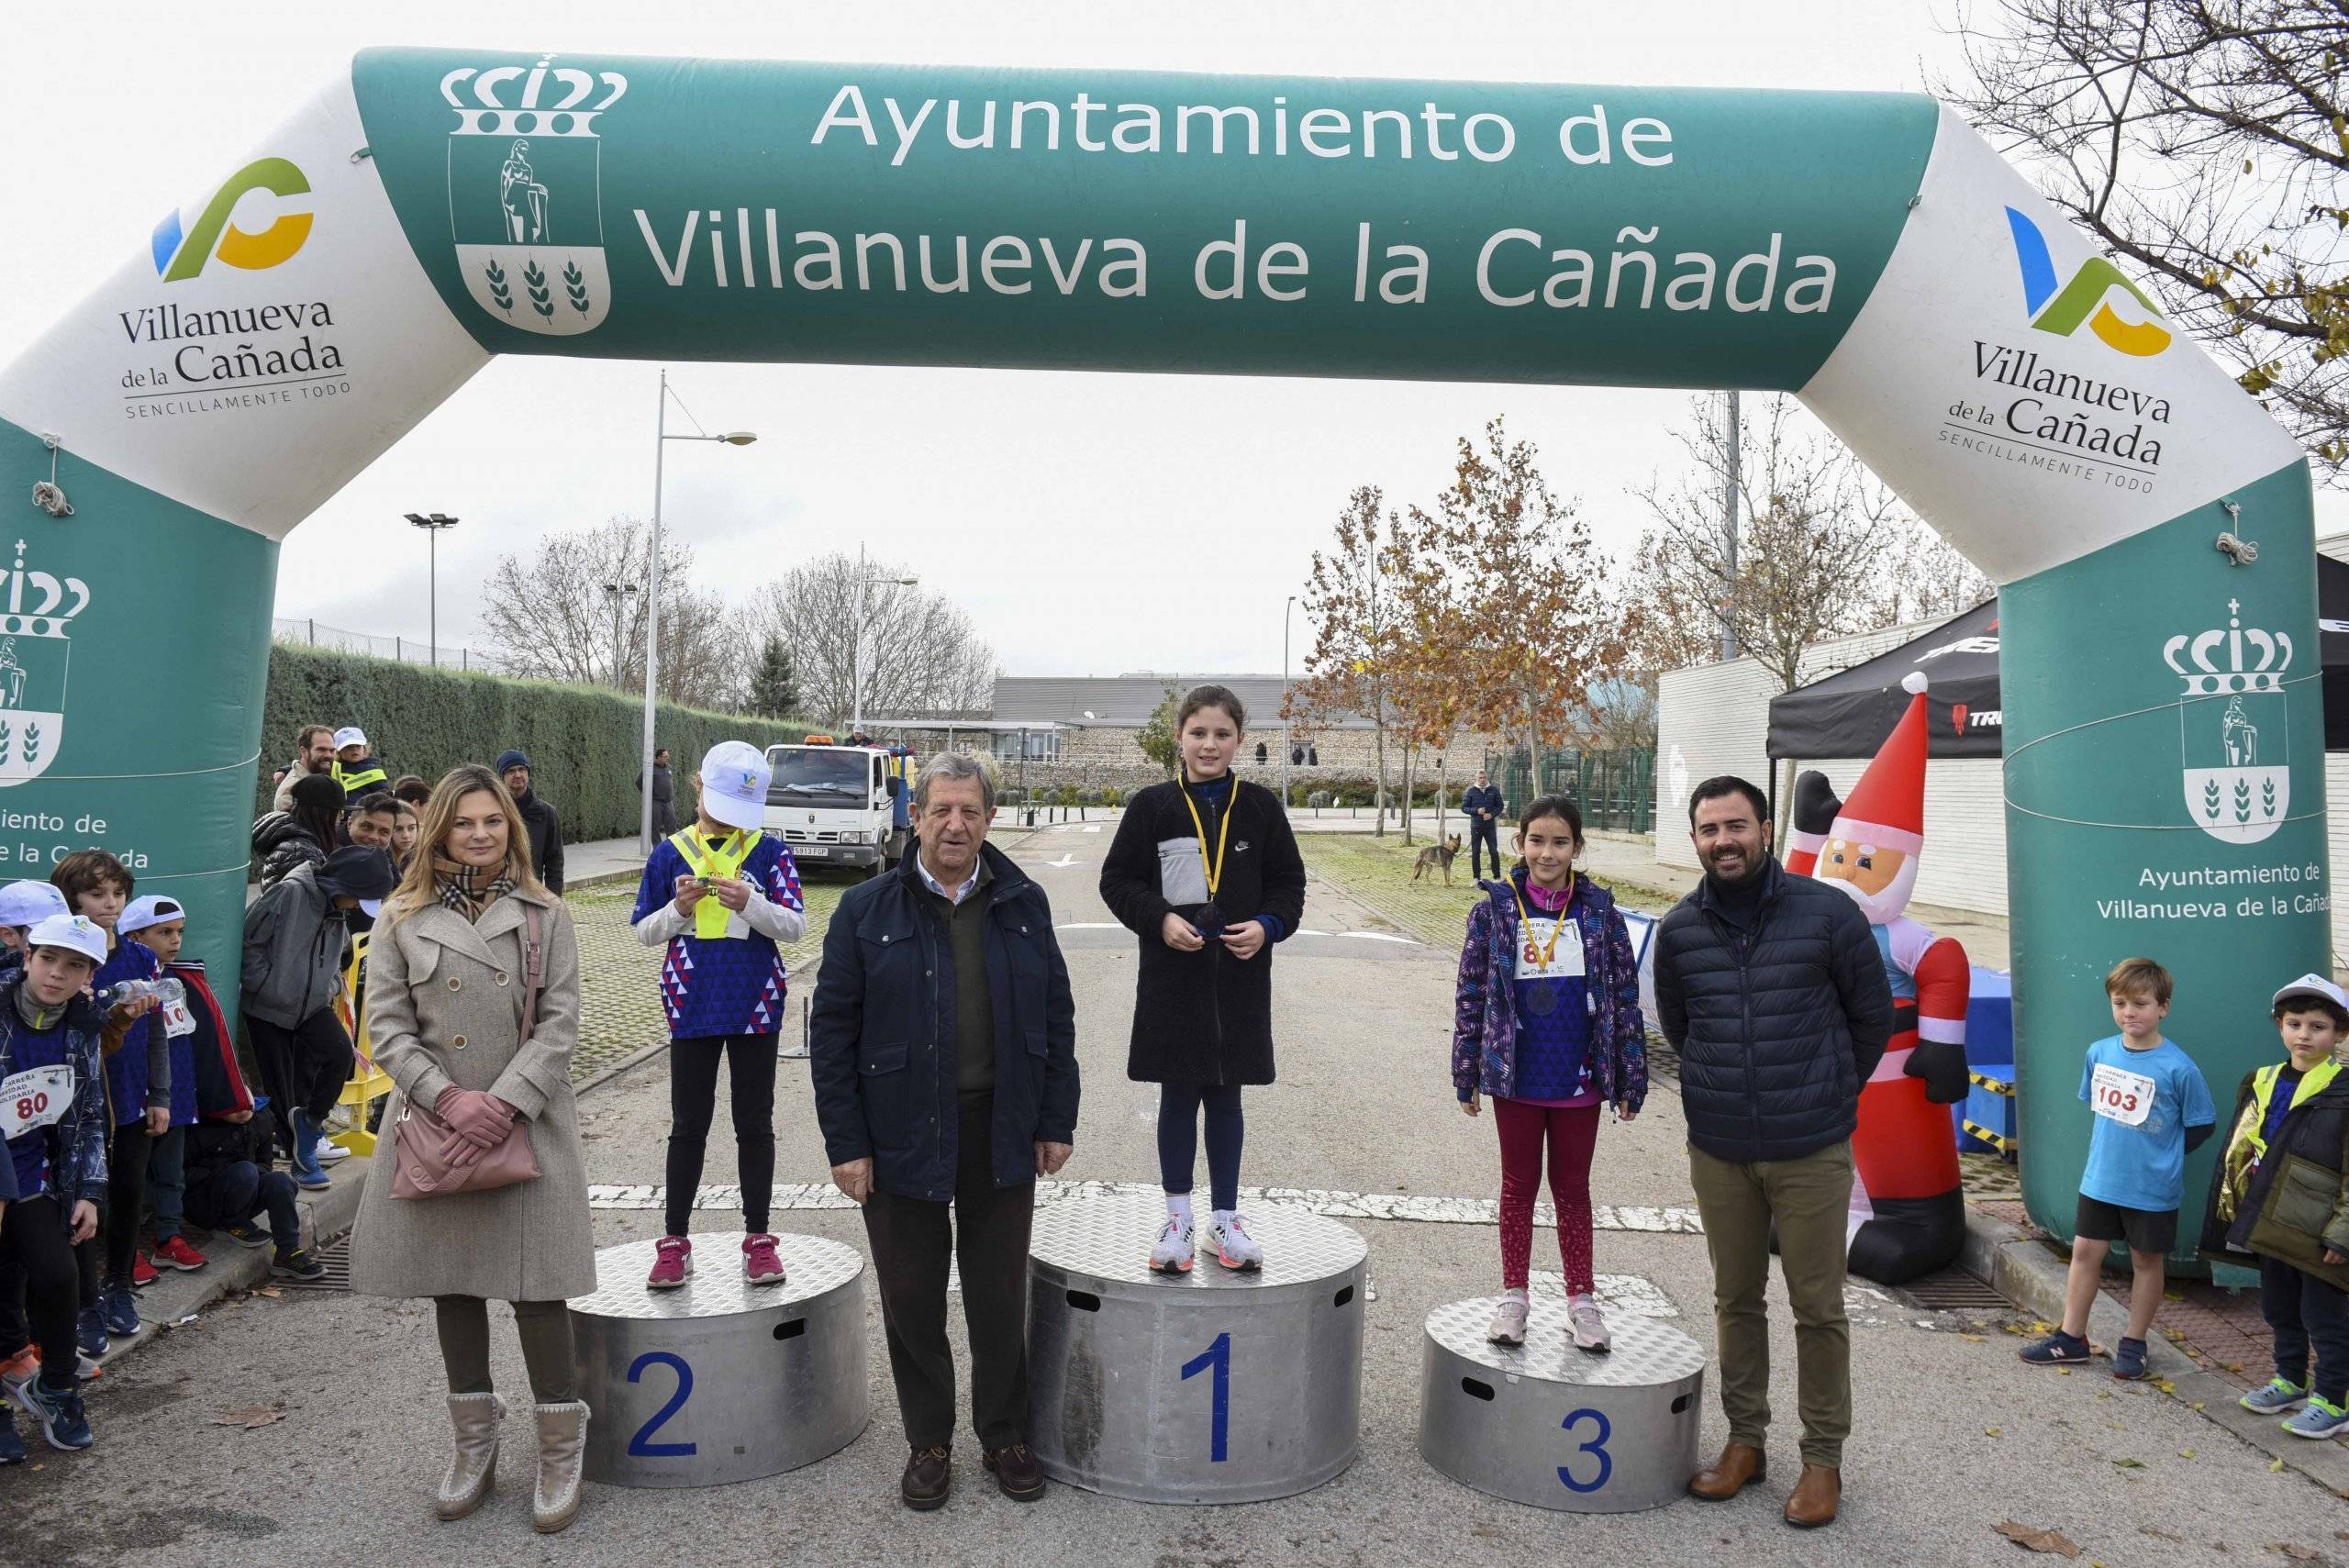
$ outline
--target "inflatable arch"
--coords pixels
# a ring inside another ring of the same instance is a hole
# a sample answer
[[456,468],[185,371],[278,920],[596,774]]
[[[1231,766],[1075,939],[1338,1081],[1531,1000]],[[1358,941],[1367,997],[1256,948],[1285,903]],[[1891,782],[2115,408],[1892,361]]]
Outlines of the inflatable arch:
[[[2027,1195],[2038,1220],[2066,1232],[2086,1138],[2076,1092],[2080,1048],[2111,1029],[2099,976],[2121,955],[2151,952],[2179,976],[2173,1024],[2222,1096],[2266,1040],[2263,998],[2283,978],[2330,966],[2310,478],[2299,448],[1949,110],[1922,96],[780,63],[396,50],[365,52],[253,156],[156,226],[150,243],[0,373],[0,492],[16,508],[0,631],[0,861],[19,876],[86,842],[132,857],[141,883],[188,901],[199,951],[233,968],[279,539],[497,352],[1600,384],[1793,391],[2002,588],[2007,781]],[[2255,563],[2212,548],[2221,532],[2257,543]]]

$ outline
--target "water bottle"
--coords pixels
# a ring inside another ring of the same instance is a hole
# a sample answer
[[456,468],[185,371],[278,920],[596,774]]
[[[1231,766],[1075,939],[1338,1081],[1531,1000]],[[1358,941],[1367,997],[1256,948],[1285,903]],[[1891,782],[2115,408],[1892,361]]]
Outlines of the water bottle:
[[153,998],[159,1008],[184,1002],[185,995],[184,984],[177,978],[165,977],[152,980],[133,978],[120,982],[100,994],[98,999],[102,1008],[108,1010],[143,998]]

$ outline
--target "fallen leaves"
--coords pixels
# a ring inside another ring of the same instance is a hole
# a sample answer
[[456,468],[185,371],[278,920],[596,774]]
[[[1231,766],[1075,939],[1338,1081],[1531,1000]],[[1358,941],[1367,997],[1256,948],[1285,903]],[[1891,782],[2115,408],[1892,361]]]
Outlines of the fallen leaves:
[[2112,1461],[2113,1465],[2118,1468],[2133,1470],[2147,1468],[2143,1462],[2134,1458],[2123,1457]]
[[1990,1426],[1984,1429],[1986,1436],[1995,1439],[2002,1436],[2002,1428],[1998,1426]]
[[2269,1544],[2268,1550],[2275,1551],[2294,1562],[2314,1562],[2321,1560],[2321,1555],[2317,1550],[2293,1543],[2276,1542]]
[[2059,1532],[2032,1527],[2009,1519],[1994,1526],[1994,1530],[2012,1542],[2032,1551],[2077,1559],[2082,1553],[2082,1549]]
[[281,1402],[273,1405],[253,1405],[230,1408],[211,1418],[210,1424],[254,1429],[283,1420],[287,1413]]

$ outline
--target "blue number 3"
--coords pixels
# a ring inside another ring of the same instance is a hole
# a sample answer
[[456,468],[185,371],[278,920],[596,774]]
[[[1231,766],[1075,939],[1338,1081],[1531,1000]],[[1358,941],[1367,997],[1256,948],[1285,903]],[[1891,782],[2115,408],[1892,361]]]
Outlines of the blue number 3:
[[1560,1466],[1557,1473],[1560,1480],[1568,1489],[1579,1494],[1588,1494],[1602,1488],[1611,1476],[1612,1461],[1605,1447],[1611,1434],[1611,1425],[1604,1412],[1584,1407],[1569,1414],[1562,1423],[1562,1429],[1571,1434],[1577,1424],[1586,1419],[1598,1423],[1597,1437],[1578,1445],[1576,1451],[1595,1455],[1598,1461],[1598,1473],[1587,1482],[1577,1481],[1567,1466]]
[[651,1365],[666,1365],[674,1370],[678,1384],[670,1400],[632,1435],[626,1449],[629,1455],[638,1457],[686,1457],[697,1454],[697,1445],[691,1442],[657,1443],[647,1440],[685,1406],[692,1390],[694,1379],[690,1366],[681,1357],[668,1351],[650,1351],[637,1357],[628,1370],[627,1380],[632,1384],[639,1382],[645,1370]]

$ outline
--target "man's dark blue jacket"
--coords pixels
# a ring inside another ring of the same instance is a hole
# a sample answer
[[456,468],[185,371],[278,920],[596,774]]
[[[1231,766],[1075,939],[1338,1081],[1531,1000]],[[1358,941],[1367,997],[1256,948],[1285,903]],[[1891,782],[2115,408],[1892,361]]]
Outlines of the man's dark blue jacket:
[[[1471,786],[1463,795],[1461,805],[1463,811],[1469,815],[1472,825],[1476,830],[1497,829],[1499,817],[1504,806],[1502,795],[1497,786]],[[1475,815],[1482,811],[1491,811],[1495,815],[1488,822]]]
[[[811,1012],[811,1073],[819,1125],[832,1165],[871,1157],[875,1191],[941,1203],[953,1197],[957,1163],[956,999],[952,954],[917,868],[917,843],[893,873],[862,883],[843,896],[829,927]],[[1080,1095],[1072,991],[1044,892],[997,849],[981,844],[993,879],[969,896],[989,900],[985,943],[994,1018],[996,1075],[991,1165],[998,1187],[1034,1182],[1036,1141],[1073,1143]]]

